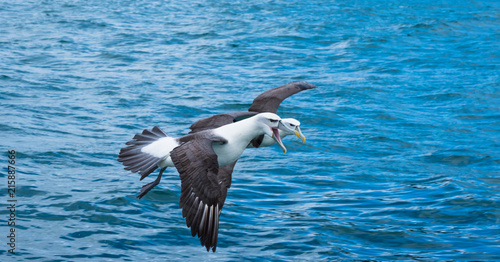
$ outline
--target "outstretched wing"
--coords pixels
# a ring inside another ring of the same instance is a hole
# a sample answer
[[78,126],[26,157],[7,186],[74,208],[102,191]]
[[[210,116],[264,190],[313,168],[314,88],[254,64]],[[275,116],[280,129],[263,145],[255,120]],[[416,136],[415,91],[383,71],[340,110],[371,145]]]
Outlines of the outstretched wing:
[[307,82],[303,81],[295,81],[282,86],[271,89],[261,94],[255,98],[249,110],[255,112],[268,112],[277,113],[278,108],[281,102],[290,96],[295,94],[304,90],[316,88],[316,86]]
[[235,122],[255,115],[258,113],[252,112],[231,112],[233,113],[222,114],[216,115],[198,120],[198,121],[191,125],[190,128],[192,131],[188,134],[196,133],[204,130],[213,129]]
[[211,247],[215,253],[218,235],[219,216],[225,201],[227,195],[227,191],[231,183],[231,172],[226,172],[219,168],[217,160],[217,156],[212,147],[212,143],[226,143],[225,139],[219,137],[213,138],[193,139],[181,145],[173,150],[170,155],[175,166],[180,174],[181,182],[181,194],[179,207],[183,209],[183,217],[185,217],[187,226],[191,228],[191,232],[194,237],[197,233],[201,243],[209,251]]
[[147,129],[143,130],[142,134],[136,134],[133,139],[125,144],[130,146],[121,149],[118,157],[118,161],[123,163],[125,170],[129,170],[132,172],[138,172],[141,176],[141,180],[146,177],[151,173],[158,168],[157,164],[162,158],[142,151],[142,148],[155,142],[164,137],[168,137],[169,136],[158,127],[156,125],[151,131]]

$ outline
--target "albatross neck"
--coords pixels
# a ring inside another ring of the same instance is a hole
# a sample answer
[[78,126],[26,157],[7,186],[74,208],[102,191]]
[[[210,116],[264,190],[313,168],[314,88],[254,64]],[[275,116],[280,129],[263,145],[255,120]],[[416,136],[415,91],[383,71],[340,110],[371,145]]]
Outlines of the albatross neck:
[[269,128],[269,127],[257,121],[257,119],[249,118],[237,122],[220,127],[214,130],[214,133],[226,139],[227,143],[222,145],[218,144],[213,144],[213,148],[218,157],[219,166],[223,166],[235,162],[241,155],[252,139],[266,132],[264,128]]
[[[262,128],[263,124],[257,121],[256,117],[252,117],[234,123],[223,126],[217,129],[217,133],[228,139],[229,142],[240,144],[241,143],[243,147],[246,147],[251,140],[256,137],[265,133],[264,129]],[[265,128],[270,128],[266,126]]]

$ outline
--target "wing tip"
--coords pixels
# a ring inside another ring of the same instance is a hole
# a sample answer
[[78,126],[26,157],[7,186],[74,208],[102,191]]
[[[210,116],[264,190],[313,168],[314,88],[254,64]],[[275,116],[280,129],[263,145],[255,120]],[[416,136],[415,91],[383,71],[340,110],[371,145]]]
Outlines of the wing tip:
[[294,81],[287,84],[288,85],[293,85],[301,89],[302,90],[312,89],[317,88],[317,86],[306,81]]
[[204,204],[201,200],[198,206],[196,200],[192,205],[191,209],[196,207],[197,212],[192,212],[188,211],[186,215],[184,216],[184,212],[187,207],[185,206],[183,209],[183,218],[186,217],[186,225],[191,228],[191,234],[194,238],[197,235],[200,240],[200,244],[207,249],[209,253],[211,248],[213,253],[216,251],[218,236],[219,224],[220,206],[218,202],[216,205],[210,205]]

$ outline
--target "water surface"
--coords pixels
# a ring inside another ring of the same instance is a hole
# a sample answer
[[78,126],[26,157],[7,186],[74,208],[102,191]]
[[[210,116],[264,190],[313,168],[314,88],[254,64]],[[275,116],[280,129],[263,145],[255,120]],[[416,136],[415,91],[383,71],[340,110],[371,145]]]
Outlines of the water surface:
[[[500,260],[500,166],[500,76],[499,72],[500,6],[497,1],[195,1],[25,1],[0,3],[0,96],[2,144],[1,204],[7,207],[7,150],[16,149],[17,255],[9,255],[6,243],[0,249],[1,261],[192,261],[209,260],[218,261],[317,261],[406,260],[443,261]],[[289,152],[282,155],[278,146],[246,151],[236,166],[229,195],[221,216],[217,253],[208,253],[190,233],[178,207],[181,181],[173,168],[158,186],[140,201],[135,198],[143,184],[138,175],[125,171],[116,160],[120,148],[137,133],[157,125],[173,136],[187,134],[189,125],[201,118],[230,111],[245,111],[257,95],[266,90],[299,79],[319,86],[283,101],[278,114],[300,120],[307,143],[291,138],[284,139]],[[8,235],[8,208],[0,209],[1,234]]]

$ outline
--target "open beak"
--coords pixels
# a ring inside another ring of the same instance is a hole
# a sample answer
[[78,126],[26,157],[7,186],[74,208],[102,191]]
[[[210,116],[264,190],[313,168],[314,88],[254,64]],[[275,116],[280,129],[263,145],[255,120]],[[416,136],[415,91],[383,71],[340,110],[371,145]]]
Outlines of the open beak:
[[271,128],[271,129],[273,133],[273,134],[272,138],[276,141],[283,151],[285,154],[287,151],[286,147],[283,144],[280,137],[278,128]]
[[302,140],[303,144],[304,142],[305,144],[306,138],[301,131],[300,127],[298,126],[297,126],[295,131],[295,135]]

